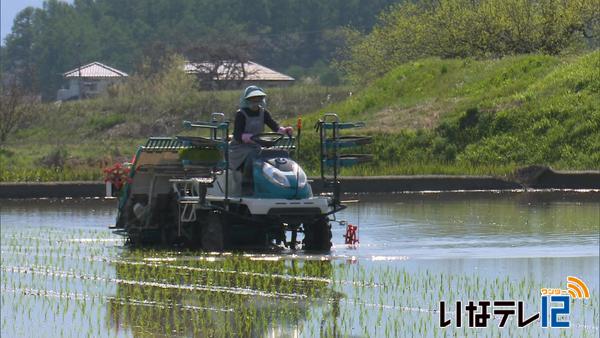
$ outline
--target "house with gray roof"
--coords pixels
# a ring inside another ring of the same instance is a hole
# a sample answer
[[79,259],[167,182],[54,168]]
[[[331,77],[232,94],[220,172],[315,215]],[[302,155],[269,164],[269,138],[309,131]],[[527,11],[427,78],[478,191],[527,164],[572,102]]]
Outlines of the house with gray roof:
[[241,62],[226,61],[214,62],[191,62],[187,61],[184,65],[184,71],[189,74],[197,76],[202,81],[215,83],[218,88],[229,89],[238,89],[250,85],[256,85],[264,87],[285,86],[293,84],[295,79],[292,77],[251,61]]

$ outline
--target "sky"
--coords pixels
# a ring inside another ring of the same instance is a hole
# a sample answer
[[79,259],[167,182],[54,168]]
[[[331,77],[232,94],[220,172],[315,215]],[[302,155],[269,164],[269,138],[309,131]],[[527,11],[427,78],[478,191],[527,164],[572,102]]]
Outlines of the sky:
[[[44,0],[0,0],[0,7],[1,13],[0,22],[1,44],[5,46],[5,38],[11,31],[13,21],[17,14],[23,9],[30,6],[41,8],[43,5]],[[72,1],[70,0],[68,2],[72,3]]]
[[5,39],[6,35],[10,33],[12,26],[13,21],[17,14],[23,9],[29,6],[39,7],[41,8],[43,4],[43,0],[0,0],[1,20],[0,30],[1,36],[2,45],[5,45]]

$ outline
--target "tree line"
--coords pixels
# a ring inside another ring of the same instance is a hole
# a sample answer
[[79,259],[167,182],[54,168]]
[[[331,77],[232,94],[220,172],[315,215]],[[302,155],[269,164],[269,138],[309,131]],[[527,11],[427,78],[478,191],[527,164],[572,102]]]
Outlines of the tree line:
[[226,44],[231,48],[245,48],[249,57],[258,62],[283,71],[293,66],[296,71],[328,63],[336,51],[344,42],[343,31],[346,26],[364,32],[372,27],[379,13],[398,0],[329,0],[261,0],[253,1],[231,0],[112,0],[76,0],[71,4],[62,1],[47,0],[41,8],[28,7],[17,14],[2,51],[2,73],[15,77],[32,92],[41,92],[46,99],[53,99],[62,82],[61,74],[82,64],[97,60],[128,72],[159,65],[161,57],[173,53],[183,54],[195,46]]
[[226,59],[250,59],[294,76],[312,74],[326,76],[333,71],[334,83],[337,70],[356,83],[363,83],[379,77],[398,65],[424,57],[459,58],[496,58],[513,54],[536,53],[555,55],[571,51],[599,48],[600,44],[600,0],[329,0],[259,0],[253,1],[231,0],[76,0],[71,4],[61,1],[49,0],[39,9],[28,7],[18,14],[0,52],[3,82],[9,77],[18,80],[20,87],[33,93],[41,93],[45,99],[54,99],[57,90],[63,82],[61,74],[82,64],[97,60],[131,73],[152,74],[158,71],[164,57],[173,54],[180,54],[194,61]]

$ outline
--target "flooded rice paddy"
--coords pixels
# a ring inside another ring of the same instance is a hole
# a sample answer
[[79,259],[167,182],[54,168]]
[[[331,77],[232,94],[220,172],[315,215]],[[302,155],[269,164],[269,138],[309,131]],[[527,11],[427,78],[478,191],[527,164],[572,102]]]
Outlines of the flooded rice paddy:
[[[124,245],[124,240],[106,228],[114,222],[116,201],[96,199],[1,201],[1,337],[54,336],[132,336],[299,337],[507,336],[582,336],[597,337],[599,333],[600,193],[537,193],[422,194],[363,196],[337,217],[359,225],[360,246],[351,248],[343,244],[344,226],[333,225],[334,248],[329,256],[287,251],[276,253],[237,252],[223,254],[157,249],[133,249]],[[523,301],[526,318],[540,311],[540,288],[566,288],[566,276],[578,276],[590,289],[590,299],[571,299],[569,315],[560,317],[570,322],[570,328],[542,328],[539,319],[524,328],[518,328],[516,315],[509,318],[504,328],[498,328],[501,316],[492,315],[485,329],[468,328],[469,315],[463,310],[461,327],[455,327],[455,301],[506,300]],[[441,329],[439,307],[442,300],[446,301],[445,317],[453,320],[448,327]]]

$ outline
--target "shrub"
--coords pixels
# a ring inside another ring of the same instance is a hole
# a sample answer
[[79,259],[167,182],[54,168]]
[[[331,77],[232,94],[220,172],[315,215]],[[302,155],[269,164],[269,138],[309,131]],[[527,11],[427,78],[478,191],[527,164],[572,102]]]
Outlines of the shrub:
[[487,58],[491,57],[496,58],[507,55],[531,53],[540,53],[556,55],[575,46],[580,50],[587,45],[592,49],[600,46],[600,22],[597,17],[597,0],[484,0],[480,1],[462,0],[403,2],[382,13],[377,26],[367,35],[363,36],[357,31],[347,32],[348,47],[341,55],[338,65],[348,75],[349,79],[357,83],[373,80],[397,66],[412,60],[430,56],[436,56],[444,58],[463,58],[468,57]]
[[106,130],[118,124],[125,122],[126,120],[125,116],[118,114],[113,115],[97,116],[93,116],[90,121],[90,125],[94,131],[101,131]]

